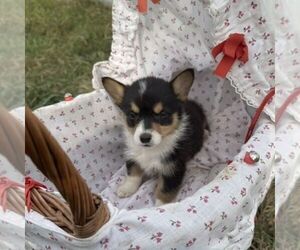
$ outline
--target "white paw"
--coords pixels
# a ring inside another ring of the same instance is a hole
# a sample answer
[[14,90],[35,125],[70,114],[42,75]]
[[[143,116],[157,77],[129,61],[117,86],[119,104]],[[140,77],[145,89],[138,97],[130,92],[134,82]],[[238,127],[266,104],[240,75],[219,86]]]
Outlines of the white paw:
[[138,189],[141,183],[141,178],[139,177],[135,177],[127,176],[125,182],[117,189],[117,193],[118,197],[123,198],[128,197],[135,193]]
[[155,206],[158,207],[164,205],[165,203],[159,199],[156,199],[155,202]]
[[118,197],[123,198],[128,197],[135,193],[136,192],[138,188],[136,188],[131,185],[127,185],[127,183],[122,184],[124,185],[119,186],[118,191],[117,189],[117,193]]
[[210,131],[205,129],[204,132],[204,140],[208,140],[208,139],[210,136]]

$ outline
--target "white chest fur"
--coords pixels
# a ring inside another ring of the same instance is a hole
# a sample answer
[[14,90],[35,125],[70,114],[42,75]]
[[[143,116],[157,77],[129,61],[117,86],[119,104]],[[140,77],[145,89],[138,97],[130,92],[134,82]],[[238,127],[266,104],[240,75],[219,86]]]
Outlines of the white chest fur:
[[183,119],[180,125],[174,133],[163,138],[163,139],[159,145],[152,147],[145,147],[137,145],[134,141],[132,134],[125,129],[125,133],[127,148],[126,152],[127,158],[136,161],[145,172],[146,174],[150,175],[158,173],[163,174],[169,174],[173,169],[173,163],[167,163],[163,160],[174,150],[176,145],[178,141],[184,134],[186,127],[186,123],[187,117],[184,115]]
[[[167,172],[169,173],[170,166],[162,161],[163,160],[163,156],[164,154],[161,149],[161,146],[159,145],[154,148],[143,148],[140,146],[134,147],[136,146],[130,147],[128,144],[127,156],[137,162],[147,175],[152,175],[158,173],[163,173]],[[167,151],[171,152],[172,148],[171,148]]]

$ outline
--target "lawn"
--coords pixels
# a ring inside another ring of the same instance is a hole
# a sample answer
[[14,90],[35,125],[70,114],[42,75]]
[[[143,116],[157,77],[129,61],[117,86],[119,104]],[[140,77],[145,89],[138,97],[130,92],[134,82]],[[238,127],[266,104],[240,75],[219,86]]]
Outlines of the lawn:
[[[111,10],[96,1],[86,0],[82,1],[78,0],[30,0],[26,2],[26,103],[33,109],[63,100],[65,92],[69,92],[76,96],[77,94],[91,91],[92,67],[95,62],[106,60],[109,56],[111,40]],[[255,235],[251,249],[274,249],[274,186],[273,184],[264,202],[259,209],[256,220]]]
[[24,38],[24,4],[20,3],[23,1],[0,0],[0,5],[0,104],[9,109],[21,106],[24,106],[24,85],[25,73],[24,66],[25,60],[24,51],[25,47]]
[[106,60],[110,54],[111,34],[111,10],[94,1],[86,0],[50,0],[30,0],[26,2],[26,103],[33,109],[63,100],[65,92],[70,92],[75,96],[92,90],[91,81],[92,77],[91,73],[93,64],[99,61]]

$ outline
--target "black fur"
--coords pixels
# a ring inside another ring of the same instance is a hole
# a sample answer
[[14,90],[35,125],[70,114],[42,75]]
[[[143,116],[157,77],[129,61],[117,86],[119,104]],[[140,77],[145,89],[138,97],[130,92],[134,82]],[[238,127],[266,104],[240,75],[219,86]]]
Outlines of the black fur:
[[[156,122],[162,125],[168,125],[172,123],[172,114],[176,112],[180,115],[182,111],[181,106],[172,89],[170,83],[158,78],[152,77],[141,79],[133,83],[130,87],[126,87],[124,96],[123,101],[120,106],[122,110],[126,115],[127,119],[127,123],[129,127],[133,127],[137,124],[143,119],[146,123],[146,128],[151,126],[151,122]],[[163,114],[158,115],[153,113],[153,107],[157,102],[162,102],[165,108]],[[134,101],[141,110],[139,114],[133,114],[130,104]],[[140,95],[140,87],[139,82],[146,81],[147,83],[147,87],[145,91],[144,95]]]
[[170,192],[178,189],[182,182],[183,177],[186,170],[186,163],[190,160],[199,152],[202,147],[204,138],[204,129],[208,127],[205,115],[200,105],[193,101],[188,101],[182,105],[183,112],[188,115],[188,128],[185,133],[174,148],[174,151],[167,157],[163,160],[167,163],[171,163],[170,162],[174,164],[174,174],[170,176],[163,176],[164,182],[163,192]]
[[200,150],[203,144],[204,133],[204,129],[207,127],[207,123],[206,118],[202,109],[200,105],[193,101],[187,101],[182,105],[182,109],[184,113],[188,115],[187,128],[186,132],[178,142],[176,147],[174,149],[173,153],[165,159],[167,162],[172,161],[170,162],[177,161],[182,162],[186,162],[192,159],[196,153]]
[[132,169],[134,167],[135,163],[133,160],[127,160],[126,162],[127,174],[130,175],[131,175]]
[[[173,121],[173,115],[176,114],[181,124],[184,116],[187,117],[186,124],[186,128],[169,155],[160,158],[161,164],[175,167],[169,174],[163,173],[158,173],[162,176],[163,184],[161,190],[162,193],[174,193],[179,189],[186,170],[186,163],[194,157],[200,150],[203,144],[204,136],[204,130],[208,128],[206,118],[201,106],[195,102],[183,99],[175,93],[174,84],[165,80],[153,77],[148,77],[135,82],[130,86],[124,86],[124,94],[122,100],[119,106],[126,116],[127,126],[134,129],[137,124],[142,120],[146,129],[150,129],[154,123],[163,126],[171,125]],[[128,159],[127,164],[127,174],[130,175],[133,166],[137,164],[134,159]],[[182,91],[188,90],[193,80],[193,70],[187,70],[188,77],[183,77],[183,80],[192,79],[190,84],[187,88]],[[162,103],[163,111],[158,114],[154,113],[154,107],[158,102]],[[132,102],[138,107],[139,112],[132,111]],[[145,83],[144,90],[141,95],[141,82]],[[181,87],[183,85],[176,85]],[[183,81],[183,84],[187,83]]]
[[[201,149],[203,142],[204,130],[207,126],[206,118],[200,105],[193,101],[182,102],[177,99],[169,83],[157,78],[152,77],[144,79],[150,86],[148,86],[142,98],[138,91],[139,87],[138,82],[133,83],[133,85],[125,90],[125,94],[121,109],[130,116],[130,103],[134,100],[137,105],[141,108],[141,113],[132,120],[131,118],[127,118],[129,126],[135,126],[142,118],[146,121],[145,126],[150,127],[153,120],[163,125],[167,125],[172,122],[171,115],[176,112],[179,114],[179,118],[181,118],[184,112],[188,117],[187,126],[188,128],[185,133],[174,148],[173,152],[163,160],[168,164],[174,165],[174,171],[172,176],[162,175],[164,181],[163,192],[172,192],[178,189],[182,182],[186,168],[186,163],[194,157],[197,152]],[[153,105],[159,101],[162,102],[166,113],[163,117],[157,117],[152,111]],[[129,170],[127,174],[131,174]]]
[[185,163],[178,161],[176,161],[174,170],[173,175],[162,175],[163,181],[163,186],[161,192],[166,193],[170,193],[178,191],[179,188],[181,184],[186,170]]

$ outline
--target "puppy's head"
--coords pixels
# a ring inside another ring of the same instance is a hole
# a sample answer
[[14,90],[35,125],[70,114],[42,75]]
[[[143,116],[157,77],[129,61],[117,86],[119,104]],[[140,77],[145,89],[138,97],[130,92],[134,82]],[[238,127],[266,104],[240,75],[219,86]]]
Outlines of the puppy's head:
[[174,133],[180,124],[182,117],[182,105],[187,99],[189,91],[194,79],[194,73],[192,69],[189,69],[184,71],[174,78],[171,82],[167,82],[162,79],[151,77],[144,78],[136,81],[132,85],[127,86],[113,79],[107,77],[102,79],[103,85],[106,90],[112,98],[115,103],[119,106],[124,113],[126,117],[127,128],[132,135],[135,143],[136,144],[143,147],[153,147],[160,144],[165,137]]

